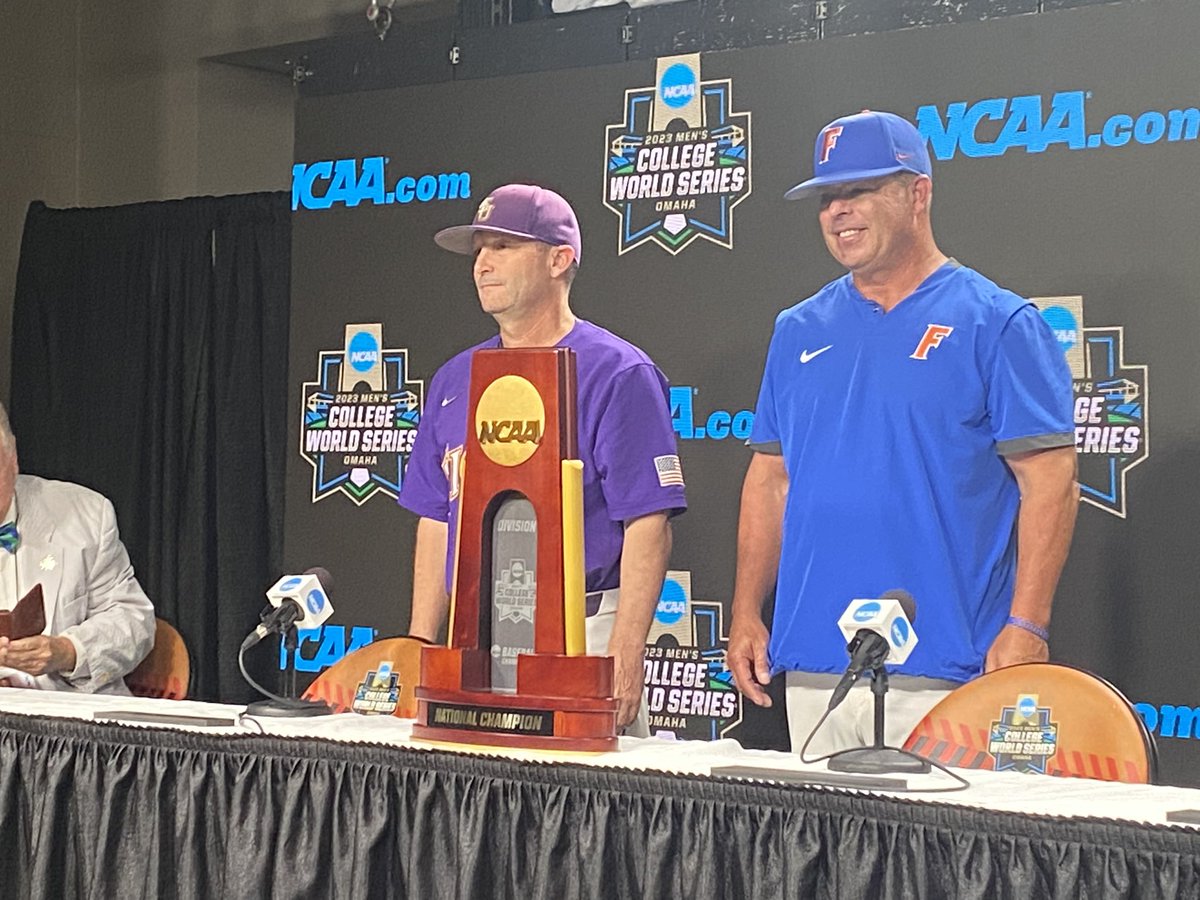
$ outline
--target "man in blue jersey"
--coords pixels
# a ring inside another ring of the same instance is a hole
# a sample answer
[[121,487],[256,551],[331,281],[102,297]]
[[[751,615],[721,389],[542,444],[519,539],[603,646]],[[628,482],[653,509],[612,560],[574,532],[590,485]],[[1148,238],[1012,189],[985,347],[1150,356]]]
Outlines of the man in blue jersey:
[[684,485],[670,419],[667,380],[643,351],[603,328],[573,316],[568,297],[581,257],[581,239],[576,216],[566,200],[554,192],[534,185],[515,184],[498,187],[482,201],[472,223],[438,231],[434,240],[445,249],[474,256],[474,277],[480,305],[499,325],[499,335],[453,357],[435,373],[398,502],[420,517],[417,534],[410,634],[435,641],[447,618],[459,500],[459,473],[467,426],[467,400],[472,353],[477,349],[568,346],[576,352],[578,450],[583,472],[587,652],[613,656],[619,725],[635,736],[648,734],[643,696],[645,639],[660,596],[671,547],[670,518],[686,508]]
[[[918,643],[905,664],[895,668],[887,703],[887,743],[898,746],[933,704],[958,684],[1001,666],[1048,659],[1048,629],[1054,590],[1069,547],[1077,506],[1071,379],[1063,354],[1034,305],[942,254],[933,237],[931,165],[924,139],[908,121],[889,113],[865,112],[830,122],[815,139],[813,177],[787,192],[786,198],[819,197],[819,224],[830,252],[849,272],[778,316],[769,348],[749,444],[754,451],[744,482],[738,532],[738,561],[728,657],[738,687],[753,703],[771,704],[762,687],[778,672],[786,672],[789,729],[793,747],[799,750],[826,708],[831,691],[847,664],[845,643],[835,623],[852,600],[904,588],[916,598]],[[809,745],[816,753],[869,744],[873,741],[870,693],[863,678]],[[762,621],[762,604],[774,585],[777,602],[770,632]]]

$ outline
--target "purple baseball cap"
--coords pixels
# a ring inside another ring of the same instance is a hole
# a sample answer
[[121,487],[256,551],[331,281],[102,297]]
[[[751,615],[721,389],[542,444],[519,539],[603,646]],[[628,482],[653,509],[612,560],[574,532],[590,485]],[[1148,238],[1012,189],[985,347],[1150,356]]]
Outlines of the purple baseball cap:
[[886,112],[864,111],[856,114],[839,118],[822,128],[815,141],[813,157],[813,177],[793,187],[784,194],[785,199],[792,200],[812,196],[827,186],[870,179],[905,171],[931,177],[932,167],[925,140],[915,126],[902,117]]
[[495,189],[480,203],[472,224],[449,227],[434,234],[434,241],[441,247],[456,253],[469,255],[474,253],[474,233],[481,232],[504,234],[536,240],[555,246],[568,245],[574,250],[576,263],[581,259],[581,236],[576,215],[565,199],[553,191],[532,184],[508,184]]

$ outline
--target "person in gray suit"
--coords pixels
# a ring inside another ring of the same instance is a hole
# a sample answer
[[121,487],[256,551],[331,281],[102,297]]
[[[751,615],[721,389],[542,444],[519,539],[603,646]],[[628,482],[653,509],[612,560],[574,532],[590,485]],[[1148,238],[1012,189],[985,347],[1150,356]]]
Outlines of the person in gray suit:
[[9,610],[39,582],[44,596],[46,626],[43,634],[19,639],[0,638],[0,686],[128,694],[123,678],[152,650],[155,630],[155,611],[134,574],[126,549],[120,540],[113,505],[103,495],[78,485],[19,474],[16,442],[5,409],[0,404],[0,610]]

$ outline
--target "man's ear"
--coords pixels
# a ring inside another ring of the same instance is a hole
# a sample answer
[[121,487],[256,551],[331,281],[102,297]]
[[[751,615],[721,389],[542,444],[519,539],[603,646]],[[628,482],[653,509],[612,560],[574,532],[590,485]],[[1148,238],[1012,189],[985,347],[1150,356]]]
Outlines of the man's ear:
[[574,250],[569,246],[563,245],[552,248],[551,255],[551,272],[552,276],[557,277],[565,273],[570,267],[574,261]]
[[926,212],[931,208],[932,200],[933,187],[931,179],[927,176],[918,176],[914,181],[912,185],[913,194],[917,210],[922,212]]

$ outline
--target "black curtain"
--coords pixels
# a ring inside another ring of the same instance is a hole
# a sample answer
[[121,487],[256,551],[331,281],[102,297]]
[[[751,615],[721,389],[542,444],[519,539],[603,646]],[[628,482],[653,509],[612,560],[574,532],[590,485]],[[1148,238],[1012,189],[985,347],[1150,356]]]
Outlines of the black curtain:
[[15,294],[10,412],[23,472],[82,483],[108,496],[116,507],[119,525],[139,578],[161,616],[181,630],[193,657],[193,697],[239,701],[248,695],[237,668],[236,649],[256,621],[264,591],[281,565],[286,434],[286,390],[290,269],[290,207],[286,193],[272,193],[151,203],[109,208],[59,210],[32,203],[26,219]]
[[0,823],[8,852],[0,855],[0,895],[30,898],[438,898],[544,900],[675,898],[924,900],[1062,898],[1194,898],[1200,895],[1200,831],[1111,820],[1035,816],[821,788],[725,782],[706,776],[677,776],[582,765],[551,764],[302,737],[221,736],[0,713]]

